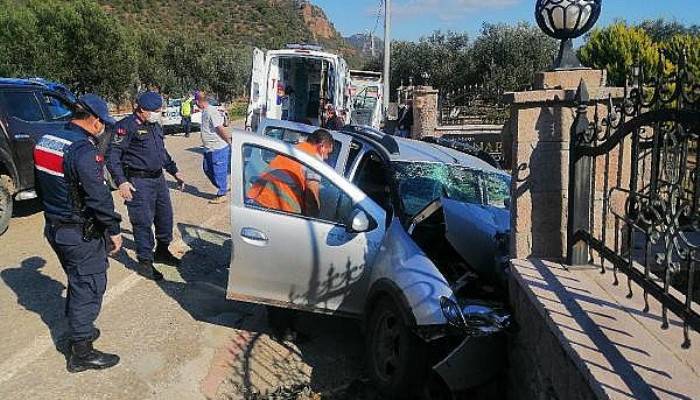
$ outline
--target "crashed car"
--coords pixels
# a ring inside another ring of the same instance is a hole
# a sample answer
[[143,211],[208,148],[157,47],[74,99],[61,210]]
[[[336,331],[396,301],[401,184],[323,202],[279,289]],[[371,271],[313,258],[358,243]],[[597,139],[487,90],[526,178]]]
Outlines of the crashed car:
[[[511,318],[503,306],[509,227],[509,175],[470,155],[435,144],[393,137],[366,127],[349,127],[340,132],[332,132],[335,143],[333,154],[324,162],[293,147],[317,128],[292,122],[263,120],[258,134],[241,133],[233,136],[231,216],[233,249],[226,297],[235,300],[361,319],[366,332],[368,372],[382,392],[395,397],[445,398],[434,393],[455,393],[483,384],[500,371],[505,357],[504,331],[511,326]],[[289,157],[321,175],[321,212],[316,218],[264,208],[246,198],[247,191],[277,155]]]

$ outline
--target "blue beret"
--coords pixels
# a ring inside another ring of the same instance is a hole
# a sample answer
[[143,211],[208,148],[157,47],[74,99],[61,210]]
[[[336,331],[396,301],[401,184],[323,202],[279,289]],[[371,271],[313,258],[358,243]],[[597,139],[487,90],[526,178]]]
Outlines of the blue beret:
[[94,94],[89,93],[82,96],[78,99],[78,103],[84,107],[87,111],[91,113],[103,122],[108,125],[113,125],[116,121],[110,115],[107,104],[104,99]]
[[145,111],[155,111],[161,108],[163,103],[162,98],[159,94],[151,91],[148,91],[143,93],[139,96],[137,100],[137,104]]

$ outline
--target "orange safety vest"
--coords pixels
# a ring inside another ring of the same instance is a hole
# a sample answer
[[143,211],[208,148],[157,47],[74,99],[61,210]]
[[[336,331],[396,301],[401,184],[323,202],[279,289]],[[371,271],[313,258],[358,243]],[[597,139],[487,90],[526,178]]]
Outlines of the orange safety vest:
[[[304,194],[307,188],[305,171],[303,166],[298,162],[284,155],[278,155],[269,164],[266,172],[256,180],[248,191],[246,197],[254,201],[261,206],[276,210],[299,214],[304,214]],[[295,147],[311,155],[316,155],[315,145],[303,142]]]

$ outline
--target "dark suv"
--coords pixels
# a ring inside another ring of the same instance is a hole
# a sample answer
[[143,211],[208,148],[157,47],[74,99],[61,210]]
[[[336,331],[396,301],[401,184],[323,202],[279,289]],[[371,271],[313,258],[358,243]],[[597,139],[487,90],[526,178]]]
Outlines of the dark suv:
[[39,137],[65,124],[72,116],[71,101],[45,83],[34,80],[0,78],[0,235],[7,230],[12,214],[14,201],[26,200],[35,198],[34,181],[33,147]]

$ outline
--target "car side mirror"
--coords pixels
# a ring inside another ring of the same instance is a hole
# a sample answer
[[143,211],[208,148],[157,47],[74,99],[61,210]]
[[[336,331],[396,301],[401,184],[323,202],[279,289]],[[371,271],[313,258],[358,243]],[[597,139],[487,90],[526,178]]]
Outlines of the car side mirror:
[[368,214],[364,210],[357,208],[352,211],[349,220],[346,226],[347,231],[351,233],[362,233],[371,230],[372,226],[372,221]]

